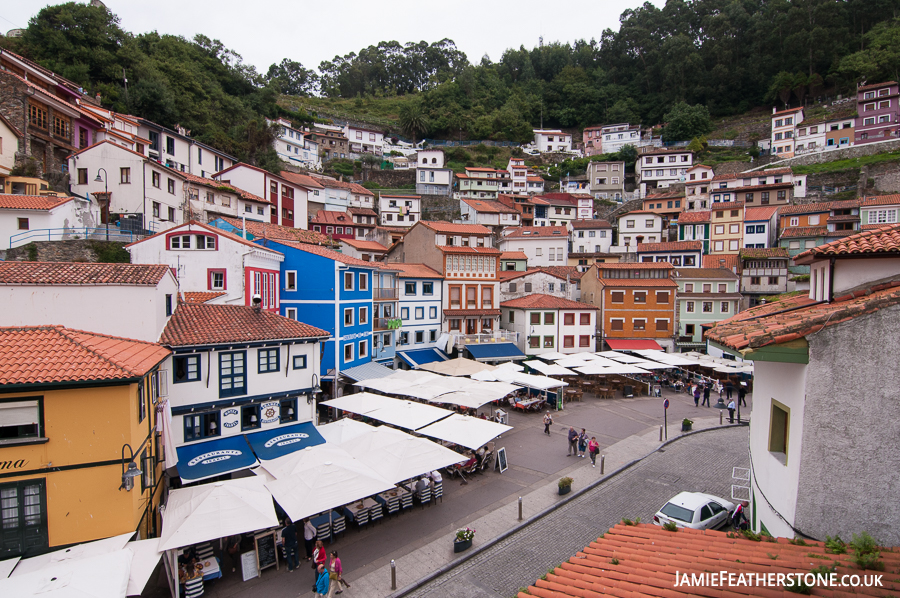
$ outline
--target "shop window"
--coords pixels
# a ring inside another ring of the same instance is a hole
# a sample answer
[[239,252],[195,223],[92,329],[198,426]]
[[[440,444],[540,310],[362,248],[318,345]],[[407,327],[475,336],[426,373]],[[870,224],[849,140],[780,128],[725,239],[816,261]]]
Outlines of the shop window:
[[241,427],[242,431],[257,429],[261,427],[260,406],[258,403],[253,405],[245,405],[241,407]]
[[292,399],[285,399],[280,401],[280,419],[279,423],[283,424],[286,423],[298,421],[298,411],[297,398]]
[[184,438],[185,442],[199,440],[212,437],[216,437],[220,435],[220,428],[219,424],[220,412],[218,410],[196,414],[188,414],[183,417],[184,423]]

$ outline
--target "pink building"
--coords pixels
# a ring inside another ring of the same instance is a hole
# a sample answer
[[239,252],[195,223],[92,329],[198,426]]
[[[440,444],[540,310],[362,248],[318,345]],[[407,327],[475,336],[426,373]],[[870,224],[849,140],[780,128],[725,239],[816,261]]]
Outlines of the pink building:
[[855,144],[862,144],[893,139],[897,138],[900,133],[900,111],[898,87],[898,83],[894,81],[890,81],[883,83],[865,85],[858,88],[857,111],[855,130]]

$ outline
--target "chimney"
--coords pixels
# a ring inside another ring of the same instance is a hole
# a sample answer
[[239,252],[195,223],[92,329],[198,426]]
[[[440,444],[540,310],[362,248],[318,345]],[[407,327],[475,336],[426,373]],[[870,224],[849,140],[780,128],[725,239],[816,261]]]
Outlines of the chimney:
[[777,109],[774,105],[773,108],[773,112],[772,110],[773,116],[777,111]]

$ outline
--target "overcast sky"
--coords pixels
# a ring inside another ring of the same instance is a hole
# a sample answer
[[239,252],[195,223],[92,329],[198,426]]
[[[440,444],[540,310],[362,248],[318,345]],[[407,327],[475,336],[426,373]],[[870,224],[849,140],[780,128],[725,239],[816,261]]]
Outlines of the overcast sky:
[[[508,47],[535,47],[542,35],[545,42],[598,39],[606,28],[619,29],[619,17],[624,10],[642,5],[643,0],[569,0],[562,4],[545,0],[376,2],[371,0],[292,1],[278,0],[106,0],[106,5],[121,18],[121,27],[133,33],[153,31],[184,36],[190,40],[197,32],[218,40],[265,74],[270,64],[289,58],[316,69],[320,62],[384,41],[436,41],[450,37],[474,64],[486,53],[495,62]],[[46,0],[19,0],[0,3],[0,31],[27,26],[28,20],[47,4]],[[653,4],[662,7],[664,0],[653,0]]]

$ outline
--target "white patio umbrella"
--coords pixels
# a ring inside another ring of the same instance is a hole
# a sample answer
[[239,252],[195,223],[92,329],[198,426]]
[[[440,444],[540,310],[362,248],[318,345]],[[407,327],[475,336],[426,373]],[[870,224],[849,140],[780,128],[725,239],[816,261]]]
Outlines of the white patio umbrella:
[[512,429],[512,427],[486,420],[457,414],[416,431],[420,434],[458,444],[474,450],[479,448],[503,433]]
[[404,433],[394,434],[380,434],[380,427],[378,432],[365,438],[367,442],[346,444],[346,450],[354,457],[368,466],[389,482],[396,483],[435,470],[464,461],[465,457],[428,439],[414,437]]
[[[537,360],[533,360],[524,363],[523,365],[529,366],[547,376],[554,375],[575,375],[575,373],[563,366],[558,362],[554,364],[544,362]],[[578,360],[576,365],[580,365],[587,362]]]
[[555,361],[569,356],[559,352],[548,352],[546,353],[542,353],[534,356],[547,361]]
[[133,554],[131,550],[126,548],[87,557],[54,562],[31,572],[0,579],[0,596],[16,598],[123,598],[126,594]]
[[586,365],[593,362],[594,360],[582,357],[577,357],[573,355],[556,361],[555,365],[566,368],[572,368],[581,366]]
[[375,427],[359,421],[348,418],[341,418],[343,419],[316,427],[329,446],[339,446],[346,442],[350,442],[357,437],[371,433]]
[[512,361],[508,361],[496,366],[497,369],[514,371],[516,372],[520,372],[524,370],[524,367]]
[[159,549],[159,537],[127,543],[127,547],[133,554],[126,594],[130,596],[140,596],[163,554]]
[[613,352],[617,354],[615,356],[609,355],[603,355],[603,356],[618,362],[623,363],[636,363],[644,360],[624,353]]
[[322,402],[323,405],[341,410],[363,415],[376,410],[385,406],[391,405],[395,399],[382,395],[366,392],[346,395],[328,401]]
[[432,400],[436,402],[451,404],[476,409],[486,404],[500,399],[519,390],[519,386],[502,382],[489,382],[472,380],[475,384],[462,390],[441,395]]
[[366,414],[367,417],[392,425],[412,431],[454,414],[452,411],[427,404],[399,399],[392,399],[393,404],[387,405]]
[[238,534],[279,526],[271,496],[264,485],[264,480],[258,477],[248,477],[171,490],[163,516],[163,524],[159,550],[168,550]]
[[422,365],[419,369],[447,376],[468,376],[474,373],[485,370],[494,370],[495,366],[464,358],[457,358],[448,361],[434,362]]
[[16,557],[0,561],[0,579],[4,579],[9,576],[12,571],[20,560],[20,557]]
[[124,549],[134,535],[134,531],[108,538],[80,544],[38,556],[21,560],[16,568],[9,576],[13,577],[28,574],[47,567],[56,563],[87,558],[110,553]]

